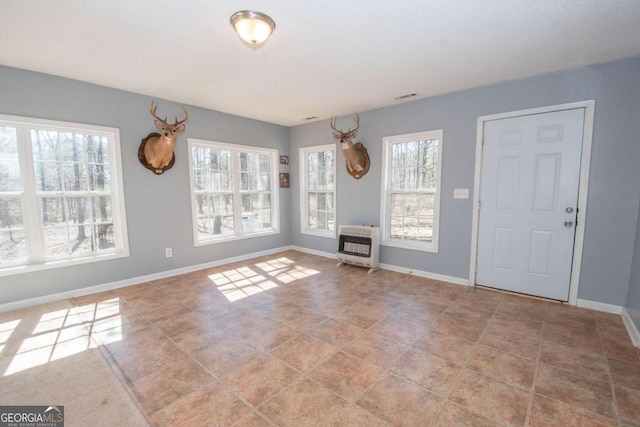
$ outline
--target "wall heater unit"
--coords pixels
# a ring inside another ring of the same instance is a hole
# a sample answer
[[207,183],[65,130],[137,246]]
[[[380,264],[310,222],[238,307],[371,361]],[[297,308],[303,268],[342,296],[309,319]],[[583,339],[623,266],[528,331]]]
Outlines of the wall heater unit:
[[348,264],[370,268],[368,273],[372,273],[378,269],[379,263],[379,236],[380,232],[378,227],[351,225],[345,225],[339,227],[339,245],[337,254],[338,266],[344,264]]

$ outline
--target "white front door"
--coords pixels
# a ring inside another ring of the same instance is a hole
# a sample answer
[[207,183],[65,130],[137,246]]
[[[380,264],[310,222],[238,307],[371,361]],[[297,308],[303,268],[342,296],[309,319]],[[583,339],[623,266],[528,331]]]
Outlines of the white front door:
[[568,301],[574,243],[584,122],[584,107],[570,110],[523,116],[485,122],[480,187],[480,206],[478,232],[476,283],[480,285],[564,301]]

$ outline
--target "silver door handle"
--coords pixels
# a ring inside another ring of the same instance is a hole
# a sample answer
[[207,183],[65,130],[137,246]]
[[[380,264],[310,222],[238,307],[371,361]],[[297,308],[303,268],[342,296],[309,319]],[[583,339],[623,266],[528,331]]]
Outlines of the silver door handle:
[[569,220],[565,220],[563,224],[565,227],[569,228],[573,226],[573,221]]

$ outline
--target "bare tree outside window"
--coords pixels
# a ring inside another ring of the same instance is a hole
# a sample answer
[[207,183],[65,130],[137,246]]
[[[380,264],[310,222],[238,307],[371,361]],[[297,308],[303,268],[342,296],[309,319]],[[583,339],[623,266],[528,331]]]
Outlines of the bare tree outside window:
[[301,223],[303,233],[331,236],[335,235],[336,226],[335,187],[335,168],[336,156],[335,145],[305,147],[300,149],[300,158],[303,165],[301,180],[301,199],[304,203],[304,210]]
[[[4,115],[0,115],[0,275],[13,274],[9,267],[22,266],[21,272],[54,268],[81,263],[99,261],[128,255],[128,248],[120,167],[118,129]],[[70,261],[65,263],[52,263],[61,260]]]
[[219,143],[200,142],[196,143],[190,142],[190,149],[194,227],[194,237],[198,245],[230,238],[266,232],[274,232],[275,228],[274,220],[273,189],[278,187],[273,182],[273,172],[278,158],[275,152],[268,152]]
[[442,131],[431,131],[415,134],[384,138],[386,164],[384,172],[383,209],[384,215],[384,242],[393,245],[425,250],[437,250],[437,240],[439,193],[439,174],[442,138]]
[[33,157],[36,166],[37,193],[41,195],[42,219],[44,226],[45,251],[48,258],[55,259],[61,257],[94,254],[101,250],[114,247],[111,207],[110,180],[108,158],[108,144],[105,137],[95,135],[45,130],[32,130]]
[[11,264],[25,260],[27,256],[27,250],[22,215],[22,186],[20,176],[17,137],[15,127],[0,126],[0,265]]

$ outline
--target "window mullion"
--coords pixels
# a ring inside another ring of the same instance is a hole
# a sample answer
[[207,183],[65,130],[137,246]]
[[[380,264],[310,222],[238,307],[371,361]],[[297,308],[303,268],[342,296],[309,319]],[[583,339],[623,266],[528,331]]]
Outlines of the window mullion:
[[235,234],[239,236],[244,234],[242,219],[242,206],[241,181],[240,158],[240,152],[237,150],[231,150],[231,159],[233,193],[234,225]]
[[334,224],[334,228],[333,232],[336,233],[338,228],[337,207],[337,171],[336,166],[337,162],[336,159],[337,155],[337,151],[335,149],[333,150],[331,170],[332,176],[332,203],[333,201],[332,207],[332,211]]
[[36,263],[43,262],[45,258],[44,240],[42,230],[43,225],[40,214],[41,210],[41,205],[40,200],[37,196],[35,166],[32,147],[31,134],[29,127],[25,125],[17,126],[18,132],[19,157],[23,190],[22,206],[23,222],[29,257],[29,263]]
[[304,223],[303,224],[304,230],[310,230],[310,217],[311,213],[309,204],[310,188],[309,178],[310,174],[309,153],[311,152],[304,150],[304,176],[303,180],[304,184],[304,195],[305,195],[303,203],[304,203],[303,208]]

